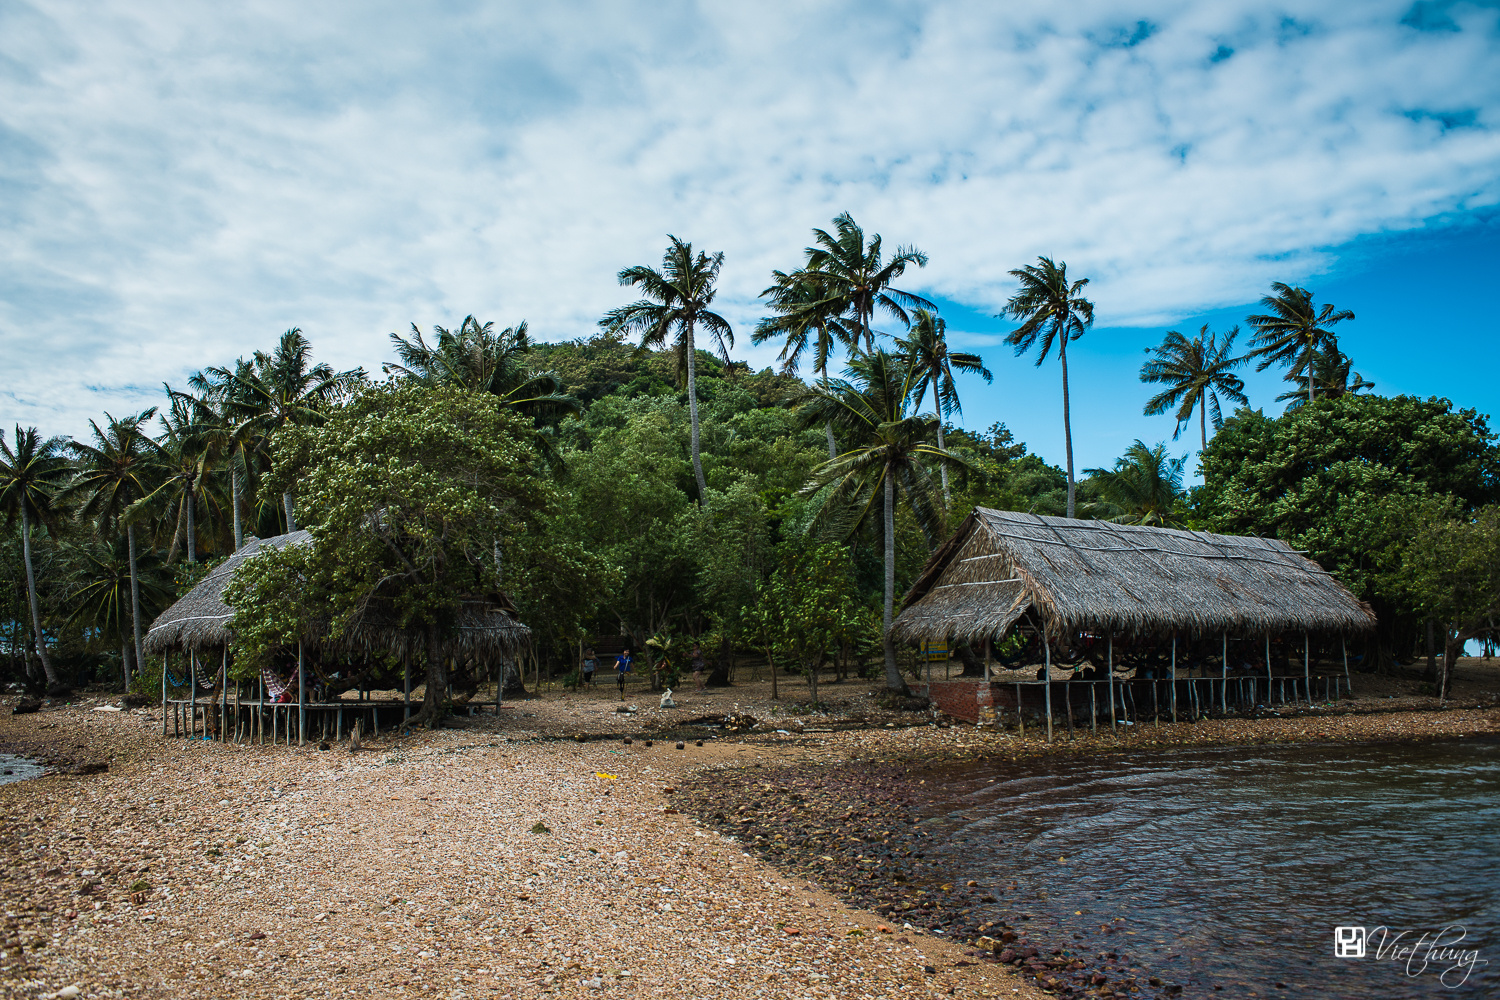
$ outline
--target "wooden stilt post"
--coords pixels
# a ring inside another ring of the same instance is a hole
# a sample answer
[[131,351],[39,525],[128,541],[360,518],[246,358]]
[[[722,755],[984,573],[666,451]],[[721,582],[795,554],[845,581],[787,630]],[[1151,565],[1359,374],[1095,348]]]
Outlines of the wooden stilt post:
[[196,722],[197,692],[196,669],[197,661],[195,652],[189,652],[189,684],[190,706],[188,732],[188,739],[196,739]]
[[1346,685],[1347,685],[1352,697],[1352,682],[1349,672],[1347,652],[1347,638],[1341,635],[1341,648]]
[[306,704],[304,643],[299,639],[298,666],[298,700],[299,722],[298,732],[299,746],[305,744],[305,722]]
[[1265,658],[1268,681],[1267,704],[1268,708],[1272,705],[1273,693],[1273,681],[1269,643],[1269,633],[1265,633]]
[[1227,715],[1227,630],[1223,635],[1223,644],[1221,658],[1221,715]]
[[1051,743],[1053,739],[1053,718],[1051,705],[1050,650],[1050,643],[1044,633],[1045,663],[1044,667],[1045,673],[1045,698],[1047,722],[1047,742]]
[[1177,706],[1177,677],[1176,672],[1177,650],[1177,639],[1174,628],[1172,636],[1171,681],[1171,685],[1169,701],[1172,720],[1175,724],[1178,715]]
[[221,742],[225,742],[227,729],[228,715],[228,645],[226,641],[221,660],[220,706],[219,713],[220,717],[219,738]]
[[1066,725],[1068,736],[1070,743],[1074,738],[1074,734],[1073,715],[1071,703],[1071,694],[1072,682],[1071,677],[1065,685],[1065,697]]
[[1022,688],[1019,682],[1015,684],[1016,689],[1017,711],[1019,738],[1024,739],[1025,733],[1024,715],[1022,711]]
[[1096,690],[1097,680],[1089,680],[1091,735],[1097,735],[1097,721]]
[[[403,652],[404,712],[403,723],[408,722],[410,717],[410,700],[411,690],[409,657]],[[503,687],[503,665],[501,670],[502,676],[500,686]],[[498,712],[499,696],[497,692],[497,714]]]
[[1159,703],[1157,678],[1153,669],[1152,683],[1153,703],[1153,724],[1155,728],[1159,729]]
[[984,645],[984,680],[986,684],[990,683],[991,679],[992,638],[993,637],[987,636]]
[[167,736],[167,719],[169,708],[168,702],[167,679],[167,675],[169,671],[169,653],[163,653],[163,668],[161,681],[163,722],[163,736]]
[[1310,641],[1308,633],[1304,631],[1304,676],[1306,687],[1307,698],[1309,706],[1313,705],[1313,697],[1310,679]]
[[1108,638],[1107,651],[1107,686],[1110,703],[1111,731],[1112,735],[1118,736],[1116,721],[1115,694],[1113,680],[1113,659],[1112,650],[1113,630],[1111,626]]

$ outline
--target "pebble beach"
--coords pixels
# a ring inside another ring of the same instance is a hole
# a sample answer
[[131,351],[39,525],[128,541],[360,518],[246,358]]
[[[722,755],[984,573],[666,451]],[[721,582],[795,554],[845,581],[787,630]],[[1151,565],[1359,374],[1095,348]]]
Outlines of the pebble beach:
[[[43,760],[47,774],[0,786],[0,992],[15,997],[247,997],[425,996],[448,997],[1039,997],[1049,995],[1034,963],[997,961],[996,949],[957,919],[947,928],[899,919],[903,908],[852,890],[842,854],[820,846],[817,858],[765,849],[776,836],[809,843],[806,826],[826,826],[824,815],[771,828],[727,821],[776,783],[775,774],[913,762],[1119,751],[1137,744],[1417,739],[1496,732],[1500,714],[1490,705],[1381,712],[1387,693],[1324,712],[1160,725],[1052,744],[910,714],[881,713],[863,685],[834,688],[832,713],[798,715],[795,702],[772,702],[766,684],[678,695],[679,709],[659,709],[643,690],[625,713],[612,691],[548,694],[432,732],[384,733],[353,753],[346,744],[275,747],[162,738],[160,712],[87,697],[18,716],[0,699],[0,751]],[[1092,985],[1093,995],[1129,995],[1128,985]],[[690,724],[728,717],[743,725],[712,730]]]

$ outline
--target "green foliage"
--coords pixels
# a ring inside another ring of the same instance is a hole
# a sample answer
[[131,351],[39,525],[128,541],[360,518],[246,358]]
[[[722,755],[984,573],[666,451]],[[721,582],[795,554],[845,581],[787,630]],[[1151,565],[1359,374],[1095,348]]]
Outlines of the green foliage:
[[1175,527],[1182,527],[1186,509],[1183,503],[1182,482],[1186,456],[1174,459],[1167,455],[1164,442],[1151,449],[1137,439],[1111,470],[1086,469],[1091,489],[1100,499],[1086,506],[1089,515],[1118,523]]
[[[500,585],[495,546],[500,544],[503,559],[530,519],[556,502],[537,472],[526,420],[498,410],[488,396],[464,390],[385,385],[374,387],[330,414],[321,426],[285,429],[273,452],[278,466],[287,452],[306,472],[300,492],[314,546],[285,548],[250,559],[227,592],[235,610],[235,653],[243,668],[292,643],[321,618],[336,637],[374,601],[385,602],[397,625],[445,633],[465,596],[488,593]],[[278,488],[273,475],[266,488]]]
[[847,550],[837,543],[812,544],[798,540],[784,545],[775,571],[758,590],[754,603],[742,609],[741,619],[752,640],[771,657],[790,662],[807,677],[813,702],[818,701],[817,672],[831,650],[842,643],[856,643],[867,635],[870,613],[854,600],[853,574]]
[[1444,624],[1445,665],[1441,682],[1441,694],[1446,696],[1453,663],[1468,639],[1494,634],[1496,617],[1500,615],[1500,506],[1479,508],[1472,516],[1458,517],[1429,512],[1415,518],[1409,544],[1405,546],[1394,578],[1418,613]]

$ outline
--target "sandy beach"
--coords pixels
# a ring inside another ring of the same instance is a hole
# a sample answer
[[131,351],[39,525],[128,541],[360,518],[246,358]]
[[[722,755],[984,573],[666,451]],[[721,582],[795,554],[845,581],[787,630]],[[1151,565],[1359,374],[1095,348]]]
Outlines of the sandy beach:
[[[831,714],[797,714],[805,686],[783,681],[780,705],[764,683],[678,695],[679,709],[662,710],[645,690],[631,690],[626,714],[613,688],[509,702],[498,716],[455,719],[453,728],[366,740],[364,749],[253,746],[162,738],[159,710],[97,711],[113,701],[86,697],[30,715],[11,715],[13,697],[0,701],[0,751],[47,758],[52,770],[41,778],[0,786],[0,876],[6,918],[0,934],[0,989],[13,996],[175,997],[187,990],[214,997],[435,996],[1040,997],[1034,970],[997,963],[969,942],[848,904],[837,872],[799,870],[743,843],[748,835],[707,816],[703,802],[722,810],[758,769],[1108,752],[1136,745],[1432,738],[1498,731],[1493,667],[1468,660],[1452,705],[1441,712],[1391,678],[1358,678],[1359,700],[1288,717],[1137,726],[1128,734],[1055,743],[878,710],[867,685],[823,686]],[[683,723],[727,716],[761,720],[754,728],[707,730]]]

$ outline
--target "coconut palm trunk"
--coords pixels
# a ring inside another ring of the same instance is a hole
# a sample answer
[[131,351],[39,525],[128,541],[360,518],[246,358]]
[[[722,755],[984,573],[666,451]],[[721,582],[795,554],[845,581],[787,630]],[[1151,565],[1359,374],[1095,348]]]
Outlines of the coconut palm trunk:
[[137,663],[143,662],[143,644],[140,602],[140,589],[136,537],[133,523],[126,527],[127,537],[131,585],[132,623],[135,657]]
[[129,691],[131,676],[131,662],[130,658],[131,648],[129,641],[122,641],[121,649],[123,678],[126,691]]
[[895,585],[895,497],[894,470],[887,465],[884,486],[884,509],[883,513],[884,547],[883,646],[887,690],[905,691],[905,684],[897,663],[895,645],[891,633]]
[[1206,452],[1206,413],[1207,399],[1205,398],[1199,400],[1200,422],[1201,452]]
[[283,493],[283,504],[286,517],[288,532],[296,532],[298,528],[295,517],[295,499],[293,494],[290,490]]
[[693,320],[687,319],[685,331],[686,373],[687,392],[689,396],[691,459],[698,490],[698,499],[700,506],[705,502],[706,492],[706,482],[702,466],[700,451],[700,433],[698,403],[696,393],[696,376],[694,330]]
[[1063,402],[1065,433],[1065,443],[1067,474],[1067,495],[1066,516],[1070,519],[1075,517],[1075,500],[1076,490],[1073,452],[1071,439],[1070,402],[1066,352],[1067,334],[1065,330],[1060,340],[1059,357],[1062,374]]
[[191,565],[196,564],[196,526],[195,517],[196,499],[195,490],[189,489],[184,498],[185,509],[187,562]]
[[231,457],[231,503],[235,552],[243,547],[243,529],[241,517],[241,482],[238,467]]
[[61,687],[60,680],[55,672],[46,650],[46,645],[42,626],[35,580],[31,547],[31,530],[29,517],[23,500],[20,511],[22,522],[23,555],[26,572],[28,596],[34,631],[36,650],[44,671],[49,689],[57,689]]
[[1307,353],[1307,381],[1308,399],[1309,403],[1313,403],[1315,396],[1315,353],[1310,343]]

